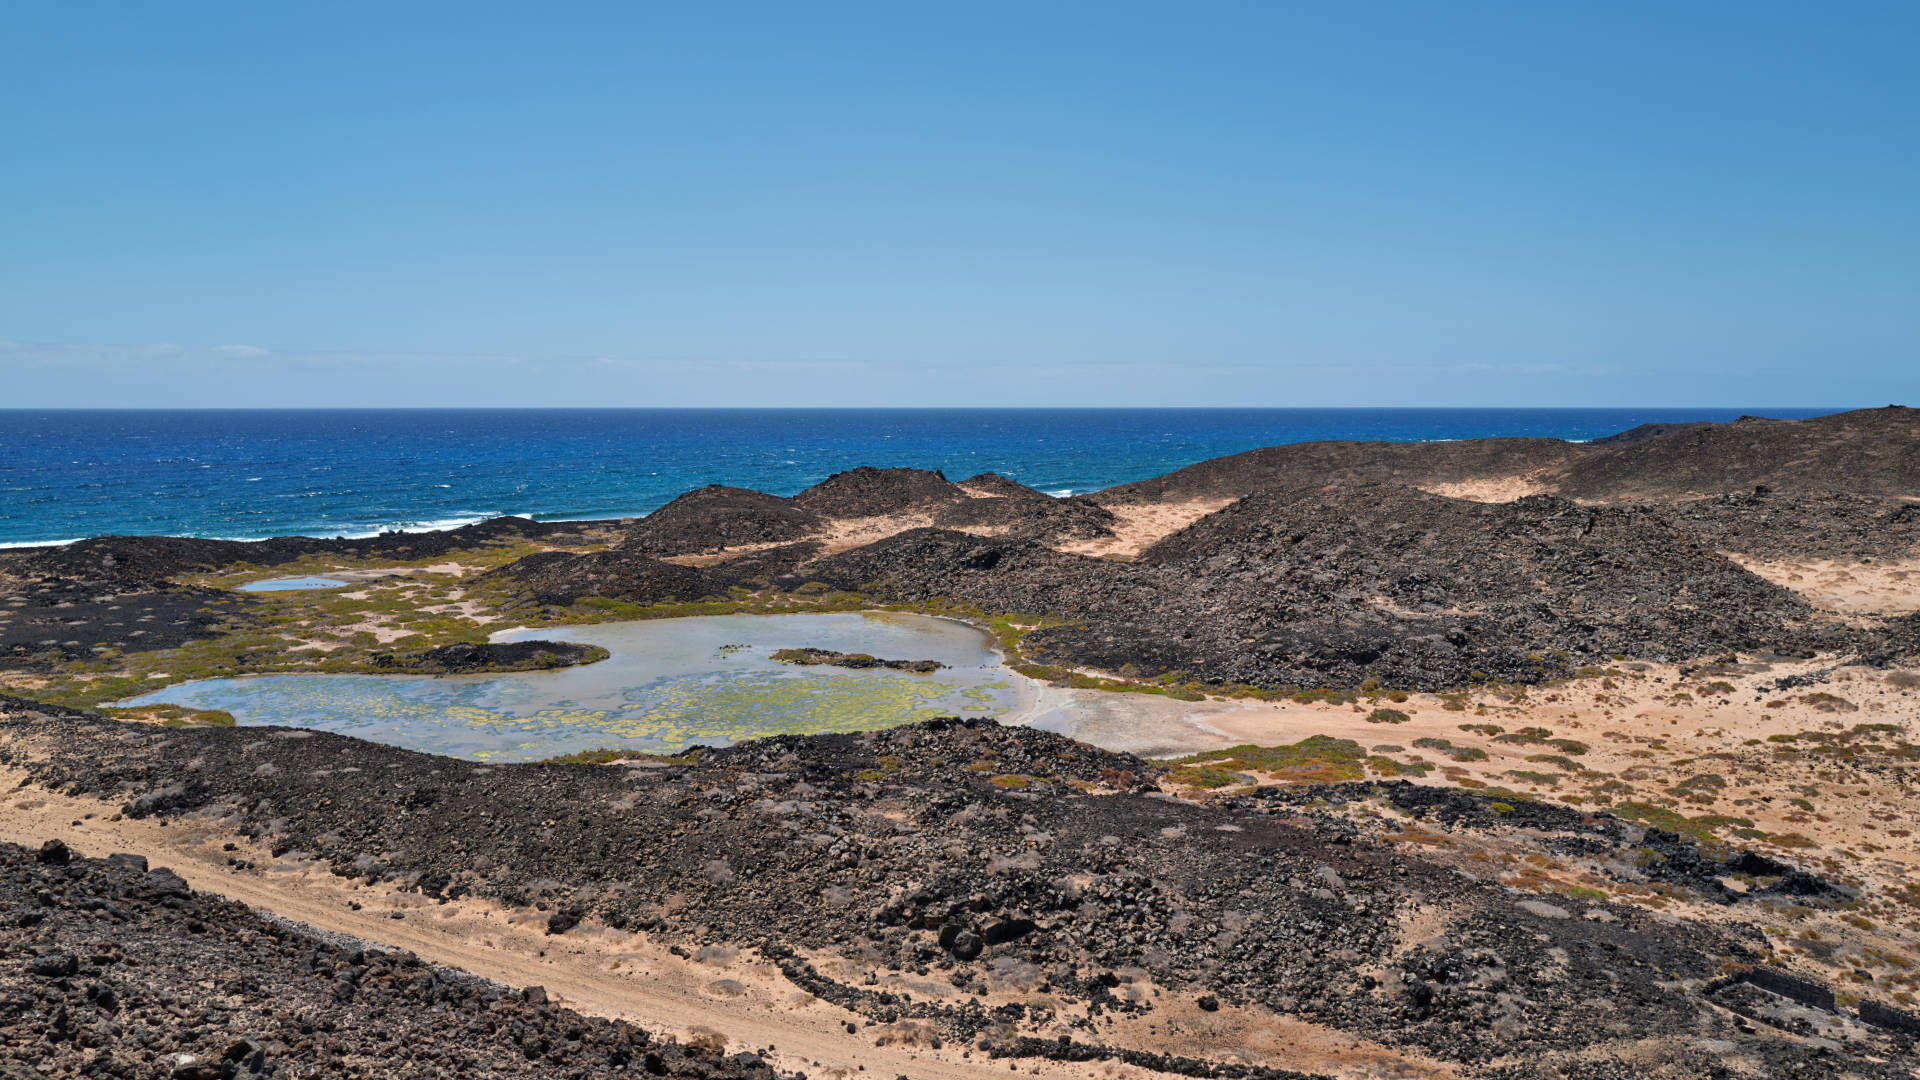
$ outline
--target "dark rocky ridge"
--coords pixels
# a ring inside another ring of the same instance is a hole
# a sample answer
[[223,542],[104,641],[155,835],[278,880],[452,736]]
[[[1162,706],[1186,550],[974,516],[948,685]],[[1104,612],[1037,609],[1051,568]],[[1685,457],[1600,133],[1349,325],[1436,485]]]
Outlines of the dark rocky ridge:
[[697,553],[721,547],[792,541],[813,534],[825,526],[825,518],[787,498],[716,484],[685,493],[637,522],[628,531],[622,548],[650,556],[671,556]]
[[1617,447],[1645,441],[1652,438],[1681,431],[1691,430],[1711,425],[1710,420],[1685,423],[1665,423],[1659,422],[1643,424],[1619,433],[1590,440],[1588,445],[1596,447]]
[[279,537],[255,542],[178,537],[108,536],[88,539],[64,546],[35,549],[7,564],[8,572],[25,579],[62,579],[132,588],[161,586],[182,573],[217,570],[242,562],[271,568],[310,555],[368,558],[429,558],[509,540],[537,539],[555,542],[578,536],[599,524],[590,522],[537,522],[527,518],[503,517],[453,529],[429,532],[392,532],[364,538]]
[[1436,443],[1314,442],[1273,447],[1203,462],[1154,479],[1108,488],[1089,497],[1108,505],[1199,498],[1236,498],[1261,491],[1317,483],[1393,482],[1417,486],[1525,477],[1563,496],[1588,501],[1663,500],[1768,487],[1783,493],[1814,494],[1835,491],[1894,497],[1920,497],[1920,410],[1891,406],[1794,421],[1746,418],[1727,424],[1653,425],[1583,444],[1550,439],[1491,439]]
[[[451,530],[421,533],[389,533],[362,539],[283,537],[256,542],[173,537],[106,536],[65,545],[0,553],[0,588],[7,602],[0,610],[0,662],[18,668],[46,668],[66,660],[91,658],[96,648],[115,648],[128,652],[170,648],[216,635],[216,625],[245,611],[247,596],[176,585],[173,579],[183,574],[221,570],[243,562],[258,566],[278,566],[309,555],[399,559],[432,558],[520,539],[559,544],[578,542],[600,523],[541,523],[522,518],[500,518]],[[208,608],[215,599],[229,604],[223,611]]]
[[1035,543],[918,529],[807,566],[805,576],[891,600],[917,603],[951,597],[993,611],[1056,613],[1075,622],[1029,634],[1025,645],[1044,659],[1152,675],[1172,668],[1211,681],[1273,686],[1354,686],[1370,677],[1398,687],[1440,689],[1491,679],[1531,682],[1606,662],[1611,655],[1672,659],[1741,651],[1868,647],[1843,628],[1821,622],[1797,595],[1755,576],[1676,530],[1654,510],[1583,507],[1551,496],[1493,505],[1448,499],[1393,485],[1340,485],[1251,496],[1158,543],[1132,565],[1070,555]]
[[1920,409],[1892,406],[1793,421],[1746,417],[1732,423],[1701,425],[1623,446],[1599,447],[1574,457],[1553,480],[1558,490],[1569,497],[1594,500],[1655,499],[1744,491],[1761,485],[1782,493],[1811,494],[1837,490],[1856,494],[1920,497]]
[[643,604],[725,597],[733,587],[765,587],[777,578],[792,576],[821,549],[819,543],[809,541],[752,552],[709,566],[686,566],[622,549],[594,553],[540,552],[489,572],[484,577],[521,586],[539,602],[564,606],[586,597],[605,597]]
[[1202,499],[1235,499],[1266,490],[1297,488],[1307,484],[1401,483],[1414,486],[1516,476],[1553,468],[1580,452],[1579,445],[1555,439],[1502,438],[1492,439],[1420,443],[1326,441],[1283,445],[1205,461],[1153,479],[1111,487],[1085,497],[1105,505]]
[[541,603],[567,605],[584,596],[615,598],[648,605],[672,599],[693,601],[716,591],[709,576],[699,568],[684,566],[624,550],[586,553],[540,552],[488,573],[489,578],[506,578],[526,588]]
[[[989,1036],[999,1054],[1061,1053],[1059,1042],[993,1037],[1000,1024],[1034,1019],[833,982],[791,956],[795,949],[849,950],[881,970],[934,969],[957,985],[1006,981],[1101,1014],[1151,1011],[1157,999],[1129,1000],[1122,973],[1139,967],[1172,997],[1256,1004],[1464,1065],[1470,1076],[1633,1076],[1641,1039],[1668,1038],[1662,1058],[1705,1076],[1719,1065],[1698,1043],[1721,1038],[1777,1075],[1905,1076],[1893,1034],[1825,1051],[1740,1024],[1683,984],[1714,980],[1724,962],[1759,959],[1746,935],[1598,904],[1606,919],[1566,918],[1517,905],[1524,896],[1367,842],[1336,820],[1303,816],[1299,789],[1263,790],[1210,807],[1157,798],[1148,786],[1160,767],[1039,732],[952,719],[854,736],[771,739],[641,768],[545,765],[484,767],[321,734],[256,728],[159,730],[15,706],[0,733],[30,733],[50,750],[0,755],[48,788],[124,801],[129,814],[216,819],[271,844],[277,858],[326,860],[340,873],[398,882],[431,895],[475,895],[557,911],[692,944],[757,945],[808,990],[879,1021],[919,1017],[956,1039]],[[1396,914],[1414,903],[1444,910],[1445,931],[1423,944],[1400,941]],[[1600,819],[1580,827],[1589,844],[1620,844],[1622,867],[1643,836]],[[1100,1050],[1098,1026],[1076,1027],[1075,1054]],[[1112,794],[1081,794],[1073,782],[1115,785]],[[1027,777],[1023,787],[989,783],[989,774]]]
[[311,934],[227,900],[193,892],[168,871],[73,856],[55,841],[38,853],[0,843],[0,998],[0,1077],[170,1077],[185,1080],[310,1076],[392,1077],[396,1076],[603,1077],[644,1075],[772,1080],[777,1074],[754,1058],[698,1052],[658,1038],[628,1023],[587,1017],[506,988],[373,944]]
[[986,495],[943,506],[934,513],[933,522],[938,527],[956,529],[986,528],[1004,530],[1006,534],[1032,537],[1053,541],[1092,539],[1111,535],[1117,518],[1111,510],[1090,501],[1057,498],[998,475],[987,472],[962,482],[961,487]]
[[879,468],[864,466],[836,474],[794,496],[791,502],[804,509],[827,517],[854,518],[892,514],[924,509],[969,498],[967,494],[949,481],[940,472],[908,468]]

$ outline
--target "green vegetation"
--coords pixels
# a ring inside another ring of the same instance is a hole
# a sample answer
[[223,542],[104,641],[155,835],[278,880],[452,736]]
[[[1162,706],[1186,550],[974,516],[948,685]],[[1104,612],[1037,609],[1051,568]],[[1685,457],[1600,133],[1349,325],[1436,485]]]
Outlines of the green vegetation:
[[1363,779],[1367,755],[1357,742],[1316,734],[1295,744],[1267,747],[1244,745],[1192,755],[1174,762],[1174,766],[1206,766],[1223,767],[1230,764],[1245,769],[1271,774],[1280,780],[1303,782],[1338,782]]
[[1708,843],[1718,842],[1718,830],[1736,828],[1753,828],[1754,822],[1748,818],[1709,814],[1690,818],[1674,810],[1641,801],[1623,801],[1613,805],[1612,812],[1621,818],[1638,821],[1651,826]]
[[901,771],[903,763],[897,756],[883,755],[877,759],[876,767],[856,771],[853,778],[867,782],[882,782],[890,779]]
[[1443,738],[1423,737],[1413,741],[1414,746],[1433,750],[1447,755],[1457,762],[1480,761],[1487,760],[1489,756],[1486,751],[1476,747],[1458,746]]
[[237,721],[228,711],[211,709],[197,709],[175,705],[154,705],[142,707],[103,709],[104,714],[119,719],[153,721],[167,727],[207,726],[234,727]]
[[1560,775],[1527,770],[1510,770],[1506,774],[1533,785],[1557,788],[1561,779]]
[[1366,763],[1370,771],[1377,775],[1390,778],[1404,776],[1422,777],[1431,772],[1437,767],[1428,762],[1401,762],[1387,756],[1375,755],[1367,758]]
[[1367,722],[1374,723],[1398,724],[1407,722],[1412,718],[1402,710],[1382,707],[1373,709],[1366,717]]
[[1254,782],[1252,777],[1222,767],[1210,765],[1177,765],[1166,773],[1166,779],[1182,786],[1209,790]]
[[636,760],[688,765],[697,763],[700,752],[696,750],[677,755],[663,755],[623,748],[603,748],[560,755],[543,760],[540,764],[582,764],[603,765],[621,761]]

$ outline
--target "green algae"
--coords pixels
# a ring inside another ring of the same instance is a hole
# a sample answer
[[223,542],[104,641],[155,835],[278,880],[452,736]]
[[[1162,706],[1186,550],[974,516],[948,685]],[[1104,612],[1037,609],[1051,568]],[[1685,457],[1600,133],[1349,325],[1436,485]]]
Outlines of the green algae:
[[[787,616],[735,616],[599,626],[556,635],[610,648],[613,657],[590,667],[547,672],[448,677],[280,674],[204,681],[169,687],[136,700],[144,706],[163,703],[230,710],[242,723],[311,727],[437,753],[496,760],[523,760],[605,749],[667,754],[695,745],[721,745],[754,738],[875,730],[957,712],[1003,714],[1015,704],[1013,676],[996,662],[985,634],[952,621],[894,614],[878,620],[855,614]],[[896,645],[938,656],[953,669],[932,675],[876,669],[800,668],[773,663],[757,640],[827,643],[841,647],[873,638],[873,647]]]

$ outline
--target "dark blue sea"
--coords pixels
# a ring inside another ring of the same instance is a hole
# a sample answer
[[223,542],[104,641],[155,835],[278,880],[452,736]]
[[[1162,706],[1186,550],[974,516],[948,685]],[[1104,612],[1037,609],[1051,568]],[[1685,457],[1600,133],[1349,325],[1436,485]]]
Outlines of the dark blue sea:
[[1335,439],[1421,441],[1516,435],[1588,440],[1645,423],[1735,419],[1744,412],[1790,419],[1818,415],[1834,409],[1350,409],[620,410],[332,410],[66,411],[0,410],[0,544],[13,546],[108,534],[158,534],[245,538],[295,534],[356,536],[385,530],[444,528],[508,513],[549,520],[632,516],[651,511],[686,489],[717,482],[789,495],[854,465],[909,466],[942,470],[954,480],[991,470],[1052,493],[1084,492],[1164,473],[1208,458],[1289,442]]

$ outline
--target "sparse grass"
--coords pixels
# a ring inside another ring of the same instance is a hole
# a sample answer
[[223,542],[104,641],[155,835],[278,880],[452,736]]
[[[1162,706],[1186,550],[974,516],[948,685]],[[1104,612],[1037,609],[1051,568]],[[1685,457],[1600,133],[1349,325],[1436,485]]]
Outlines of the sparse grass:
[[1406,712],[1397,709],[1382,707],[1373,709],[1366,717],[1367,722],[1374,723],[1400,724],[1408,722],[1411,718]]
[[1367,758],[1366,762],[1368,769],[1376,775],[1389,778],[1407,776],[1422,777],[1431,772],[1437,767],[1428,762],[1401,762],[1387,756],[1375,755]]
[[207,726],[232,727],[237,723],[232,714],[224,710],[198,709],[183,706],[162,704],[142,707],[101,709],[104,714],[117,719],[152,721],[168,727]]
[[1620,817],[1640,822],[1703,842],[1718,842],[1717,832],[1722,829],[1741,828],[1753,828],[1754,822],[1747,818],[1708,814],[1690,818],[1674,810],[1642,801],[1621,801],[1612,806],[1612,812]]
[[1447,755],[1457,762],[1479,761],[1488,760],[1487,752],[1476,747],[1458,746],[1443,738],[1423,737],[1413,741],[1414,746],[1433,750]]
[[1251,777],[1217,765],[1175,765],[1164,778],[1173,783],[1188,787],[1210,790],[1252,782]]
[[604,765],[622,761],[651,761],[676,764],[695,764],[698,760],[700,752],[696,750],[676,755],[665,755],[623,748],[599,748],[560,755],[542,760],[539,764],[579,764]]
[[1197,754],[1173,762],[1177,766],[1206,766],[1223,767],[1230,764],[1242,768],[1271,774],[1282,780],[1305,782],[1340,782],[1364,778],[1363,764],[1368,756],[1357,742],[1316,734],[1295,744],[1264,747],[1251,744]]

